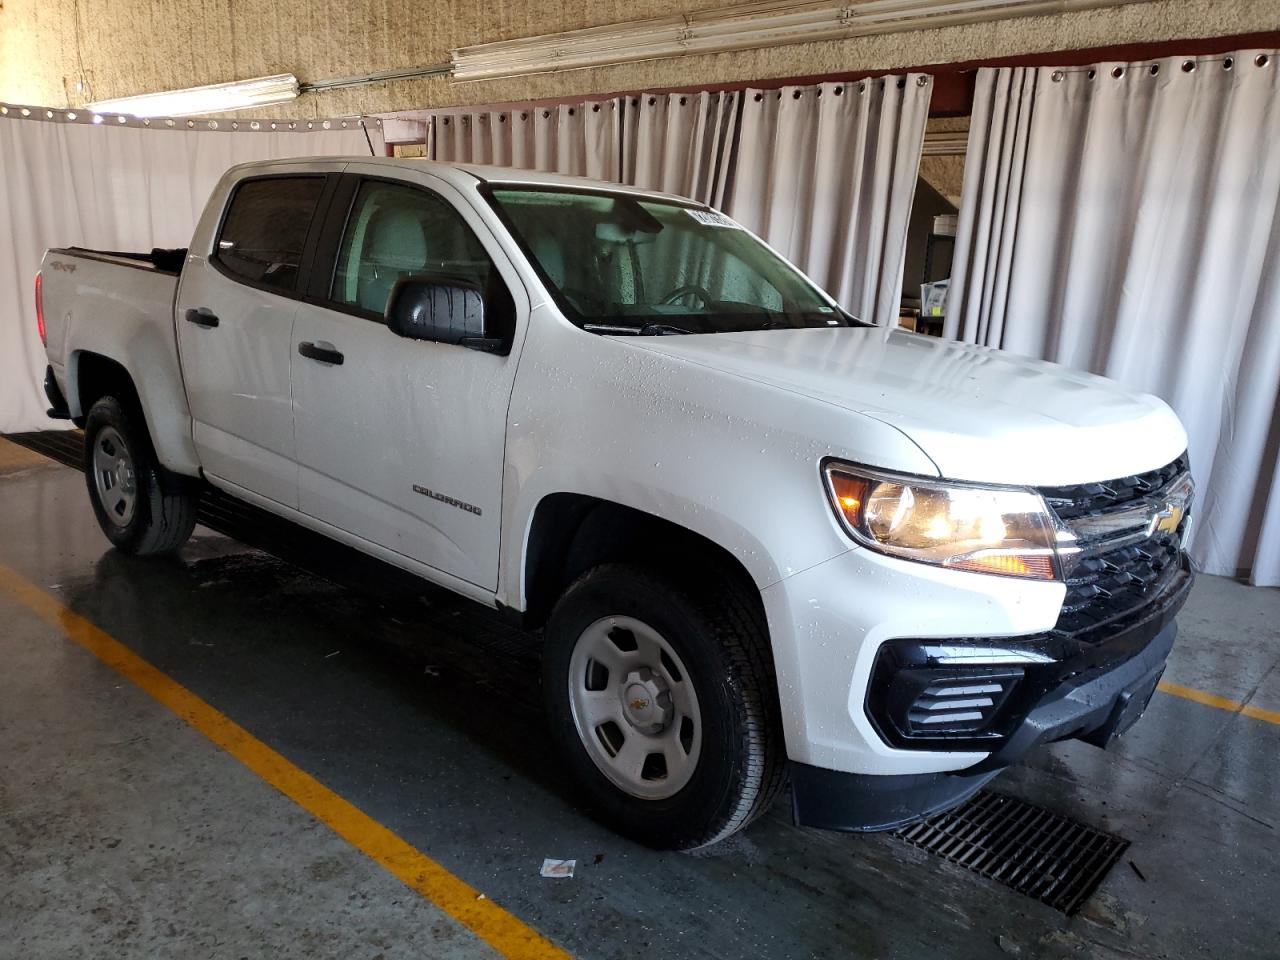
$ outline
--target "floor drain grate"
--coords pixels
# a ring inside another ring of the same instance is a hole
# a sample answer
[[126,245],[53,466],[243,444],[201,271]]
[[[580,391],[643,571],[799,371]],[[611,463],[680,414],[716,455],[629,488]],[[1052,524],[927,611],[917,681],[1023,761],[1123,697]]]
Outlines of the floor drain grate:
[[1070,915],[1075,913],[1094,891],[1129,845],[1129,841],[1016,798],[983,790],[953,810],[897,831],[895,835],[911,844],[996,881]]

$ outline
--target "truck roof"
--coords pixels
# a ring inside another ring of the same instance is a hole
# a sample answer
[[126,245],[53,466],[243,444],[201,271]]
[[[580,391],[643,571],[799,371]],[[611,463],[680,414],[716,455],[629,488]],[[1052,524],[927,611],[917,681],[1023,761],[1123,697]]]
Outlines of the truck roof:
[[370,164],[431,173],[458,187],[472,186],[475,182],[605,189],[658,199],[677,201],[686,204],[690,203],[689,198],[610,181],[502,166],[432,161],[418,158],[400,158],[357,156],[319,156],[248,162],[232,168],[242,176],[248,176],[257,168],[270,167],[274,169],[295,164],[305,164],[312,169],[332,164],[335,168],[348,163]]

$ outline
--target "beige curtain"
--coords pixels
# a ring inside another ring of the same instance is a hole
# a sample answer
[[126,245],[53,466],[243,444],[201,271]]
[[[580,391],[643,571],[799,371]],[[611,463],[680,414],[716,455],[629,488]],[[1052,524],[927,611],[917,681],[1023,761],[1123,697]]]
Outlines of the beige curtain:
[[1145,63],[1104,63],[1081,69],[983,69],[978,76],[947,331],[950,335],[1091,370],[1167,399],[1186,424],[1198,490],[1191,552],[1200,567],[1214,574],[1247,574],[1257,584],[1280,585],[1280,150],[1280,81],[1276,51],[1251,50],[1202,60],[1169,59]]
[[626,104],[621,163],[621,180],[625,183],[695,199],[717,208],[724,208],[727,181],[734,155],[741,92],[704,92],[699,93],[653,94],[629,98]]
[[617,181],[622,104],[617,99],[610,100],[506,110],[486,110],[463,113],[433,114],[426,122],[431,131],[427,156],[440,161],[497,165]]
[[740,138],[725,210],[787,256],[854,314],[889,328],[896,325],[901,293],[907,226],[916,184],[931,91],[931,79],[920,74],[768,91],[745,91]]

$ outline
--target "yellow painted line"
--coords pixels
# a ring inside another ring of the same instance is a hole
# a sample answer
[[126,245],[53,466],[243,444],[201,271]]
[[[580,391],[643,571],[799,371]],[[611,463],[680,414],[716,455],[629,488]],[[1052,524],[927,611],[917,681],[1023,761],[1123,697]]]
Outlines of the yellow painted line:
[[570,960],[569,954],[300,768],[115,639],[10,568],[0,565],[0,589],[55,627],[163,705],[392,874],[476,934],[506,958],[524,960]]
[[1157,687],[1163,692],[1205,705],[1236,713],[1276,725],[1280,725],[1280,711],[1265,709],[1186,686],[1162,680]]

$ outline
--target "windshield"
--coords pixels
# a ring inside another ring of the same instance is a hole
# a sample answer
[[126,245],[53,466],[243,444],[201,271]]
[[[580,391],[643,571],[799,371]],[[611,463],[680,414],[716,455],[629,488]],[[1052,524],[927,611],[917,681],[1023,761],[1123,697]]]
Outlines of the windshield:
[[579,326],[597,333],[650,334],[735,332],[782,328],[847,326],[851,320],[795,270],[729,218],[701,207],[619,194],[558,188],[494,187],[488,195],[568,318]]

